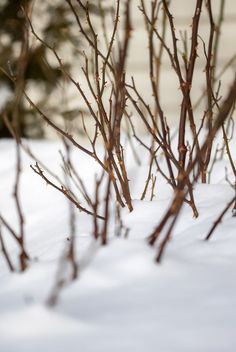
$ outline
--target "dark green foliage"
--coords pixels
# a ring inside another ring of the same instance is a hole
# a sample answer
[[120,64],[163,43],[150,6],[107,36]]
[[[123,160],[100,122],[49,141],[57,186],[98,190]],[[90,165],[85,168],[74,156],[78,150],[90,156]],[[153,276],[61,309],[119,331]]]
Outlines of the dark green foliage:
[[1,22],[0,30],[0,34],[4,33],[10,36],[13,43],[17,41],[21,41],[23,36],[25,20],[23,14],[21,10],[21,6],[26,7],[24,6],[29,6],[31,2],[31,0],[26,1],[22,0],[11,0],[7,1],[5,6],[1,4],[0,19],[0,24]]
[[[39,118],[37,118],[37,113],[24,101],[22,92],[28,82],[38,85],[45,96],[41,98],[40,103],[42,104],[47,100],[49,96],[58,85],[62,77],[61,71],[49,64],[47,60],[47,48],[38,42],[34,45],[30,45],[28,40],[29,28],[27,20],[21,8],[30,13],[33,4],[33,0],[6,0],[5,5],[0,3],[0,67],[10,75],[15,75],[17,84],[14,84],[4,72],[0,71],[0,85],[5,84],[9,86],[13,92],[15,97],[6,107],[6,112],[9,119],[18,130],[19,135],[26,137],[43,137],[43,127]],[[71,13],[67,3],[64,1],[58,2],[45,2],[43,6],[46,6],[45,14],[50,19],[42,20],[45,25],[41,34],[44,41],[58,49],[66,43],[71,43],[78,53],[81,46],[81,41],[80,34],[75,25],[74,18]],[[11,137],[10,133],[0,118],[0,138],[5,137]],[[96,6],[94,6],[93,12],[97,11]]]

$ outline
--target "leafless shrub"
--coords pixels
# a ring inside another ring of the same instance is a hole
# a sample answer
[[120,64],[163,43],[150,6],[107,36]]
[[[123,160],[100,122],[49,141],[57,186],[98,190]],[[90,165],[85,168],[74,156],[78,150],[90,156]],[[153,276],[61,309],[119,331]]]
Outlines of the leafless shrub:
[[[83,53],[83,61],[80,70],[83,79],[77,80],[65,64],[56,47],[38,34],[26,10],[22,9],[33,37],[52,54],[62,75],[75,88],[85,107],[78,112],[86,142],[81,142],[77,135],[72,133],[67,126],[62,126],[53,120],[50,115],[34,102],[30,92],[24,87],[19,88],[20,80],[14,73],[4,71],[20,93],[48,126],[58,133],[64,142],[66,152],[62,157],[65,179],[61,180],[53,171],[46,168],[24,144],[6,117],[5,122],[16,140],[17,163],[14,193],[19,221],[20,234],[16,233],[1,215],[1,221],[21,247],[21,270],[26,269],[28,256],[25,250],[24,237],[24,221],[19,199],[20,165],[20,147],[27,151],[35,161],[35,165],[31,165],[32,170],[52,187],[64,195],[70,201],[70,220],[71,232],[59,266],[60,273],[69,265],[72,270],[71,281],[78,276],[80,266],[75,255],[75,209],[90,215],[93,221],[93,238],[102,245],[108,244],[109,225],[111,218],[111,209],[114,198],[117,206],[116,219],[118,226],[117,234],[124,230],[120,213],[120,207],[127,206],[131,212],[133,208],[123,142],[123,124],[127,126],[127,137],[138,165],[141,161],[133,146],[132,137],[136,139],[149,155],[149,162],[146,181],[141,196],[142,201],[147,195],[147,190],[151,187],[150,200],[154,198],[158,175],[162,176],[173,190],[174,195],[170,206],[148,239],[150,246],[159,243],[156,261],[160,262],[184,203],[191,205],[194,217],[198,217],[198,211],[194,196],[194,186],[197,181],[208,182],[220,149],[213,152],[214,139],[221,130],[224,140],[223,152],[226,151],[236,183],[236,171],[229,143],[231,126],[236,100],[236,79],[225,97],[221,96],[219,78],[226,68],[217,73],[216,69],[220,36],[224,10],[224,1],[221,1],[219,18],[215,21],[212,9],[213,5],[211,0],[196,0],[191,26],[191,40],[187,38],[186,32],[181,32],[181,42],[175,28],[175,20],[171,10],[171,1],[165,0],[147,2],[140,0],[140,10],[143,16],[148,40],[149,79],[151,90],[151,101],[147,100],[137,86],[134,76],[128,83],[126,69],[132,30],[130,2],[117,0],[115,8],[111,12],[114,16],[113,26],[110,36],[107,30],[103,4],[99,2],[102,32],[98,34],[91,12],[90,2],[65,0],[76,22],[78,34],[82,36],[89,49]],[[166,56],[178,82],[181,99],[176,131],[171,128],[166,107],[162,104],[160,90],[160,79],[164,54]],[[72,145],[79,155],[84,154],[100,166],[100,174],[95,176],[93,196],[87,189],[70,156]],[[204,82],[203,92],[195,104],[192,97],[198,54],[200,45],[203,49],[204,67]],[[51,297],[51,303],[56,301],[61,288],[67,283],[68,277],[58,274]],[[139,118],[150,138],[150,143],[143,140],[137,129],[133,119],[134,115]],[[207,15],[209,30],[207,38],[201,38],[201,17],[203,12]],[[3,237],[0,232],[0,241],[2,250],[10,270],[14,270],[11,260],[6,249]],[[208,235],[208,240],[227,211],[235,201],[235,196],[220,215]],[[89,127],[85,112],[89,115],[94,123]],[[200,111],[196,109],[203,100],[206,106]],[[174,145],[173,137],[179,141],[176,149]],[[165,162],[165,168],[160,163],[163,158]],[[79,198],[74,190],[79,191]],[[120,12],[123,4],[124,12]],[[167,33],[171,39],[169,44]]]

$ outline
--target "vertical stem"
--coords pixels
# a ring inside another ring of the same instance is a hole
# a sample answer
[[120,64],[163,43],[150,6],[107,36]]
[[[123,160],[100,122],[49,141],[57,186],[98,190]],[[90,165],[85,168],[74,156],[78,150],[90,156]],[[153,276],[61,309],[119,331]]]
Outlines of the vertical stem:
[[9,255],[6,248],[3,238],[1,228],[1,224],[0,227],[0,241],[1,249],[7,263],[8,267],[11,272],[14,272],[15,271]]

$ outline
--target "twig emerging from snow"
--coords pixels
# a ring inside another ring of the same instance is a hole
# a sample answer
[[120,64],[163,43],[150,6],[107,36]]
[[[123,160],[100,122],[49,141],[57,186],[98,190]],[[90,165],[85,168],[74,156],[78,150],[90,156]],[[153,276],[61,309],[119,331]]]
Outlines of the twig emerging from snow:
[[10,271],[13,272],[15,271],[14,267],[11,261],[9,254],[8,255],[7,249],[4,242],[1,229],[1,224],[0,227],[0,243],[2,252],[5,258]]
[[[166,239],[170,238],[172,229],[173,231],[174,220],[176,216],[180,211],[183,205],[184,201],[187,191],[184,192],[181,187],[177,191],[170,206],[167,210],[165,214],[157,227],[149,237],[148,241],[150,245],[154,245],[160,234],[166,225],[170,222],[169,229],[165,237]],[[225,100],[220,109],[217,117],[214,124],[208,134],[201,148],[201,153],[205,153],[210,143],[211,144],[218,131],[224,123],[227,118],[236,99],[236,76],[233,83]],[[186,177],[188,177],[198,162],[198,156],[196,155],[195,159],[188,165],[186,173]],[[166,246],[168,241],[164,240],[161,245],[159,252],[161,252],[161,256]],[[193,181],[192,186],[196,182],[200,174],[200,168]],[[186,183],[185,175],[184,174],[181,182]],[[224,214],[228,210],[226,209],[222,216],[222,218]],[[233,197],[232,204],[235,199],[235,197]],[[159,254],[157,257],[159,261]]]
[[[39,166],[37,162],[35,165],[35,166],[30,165],[31,169],[42,178],[45,182],[51,186],[56,189],[67,197],[79,210],[89,215],[95,216],[94,215],[94,213],[85,208],[79,204],[79,203],[74,197],[70,190],[69,190],[63,186],[60,187],[55,184],[46,177],[43,171]],[[104,220],[104,217],[99,215],[96,215],[98,218]]]
[[[226,206],[220,214],[219,216],[214,222],[212,227],[205,238],[206,241],[209,240],[215,230],[217,226],[221,223],[224,216],[231,206],[232,206],[236,199],[236,196],[234,196],[231,200]],[[235,213],[234,214],[235,216]]]

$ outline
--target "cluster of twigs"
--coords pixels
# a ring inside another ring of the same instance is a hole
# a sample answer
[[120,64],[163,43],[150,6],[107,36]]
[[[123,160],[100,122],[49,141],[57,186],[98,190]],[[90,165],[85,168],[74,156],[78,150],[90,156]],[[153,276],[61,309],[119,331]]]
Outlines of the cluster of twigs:
[[[15,240],[19,247],[19,260],[20,270],[23,271],[27,268],[27,263],[29,259],[29,256],[25,248],[25,238],[24,217],[19,194],[20,192],[21,167],[22,163],[21,158],[20,137],[18,132],[20,127],[20,104],[23,94],[23,88],[25,84],[25,75],[28,57],[29,36],[28,27],[26,26],[23,33],[24,39],[21,44],[20,53],[16,69],[17,73],[17,80],[15,80],[14,91],[14,97],[12,103],[12,122],[10,122],[5,111],[1,112],[1,117],[3,121],[15,140],[16,150],[16,158],[15,179],[13,192],[18,220],[18,231],[14,229],[4,216],[0,214],[0,219],[2,224]],[[0,237],[2,250],[10,271],[14,271],[15,268],[8,254],[4,241],[2,233],[1,232]],[[7,64],[9,71],[8,75],[11,77],[13,74],[9,60]],[[26,4],[26,11],[28,10],[28,6]]]
[[[222,1],[218,23],[214,23],[211,1],[196,1],[191,27],[191,46],[188,54],[186,39],[183,39],[183,53],[178,41],[173,14],[171,12],[171,1],[162,1],[152,1],[150,12],[145,2],[141,1],[140,9],[144,17],[148,34],[149,50],[150,81],[154,100],[152,105],[145,101],[136,86],[134,78],[131,85],[127,85],[127,94],[153,140],[151,147],[145,146],[149,151],[153,159],[157,154],[157,150],[162,150],[166,161],[168,173],[161,170],[159,164],[157,169],[172,187],[175,193],[172,203],[157,227],[149,237],[148,242],[154,246],[164,229],[166,233],[160,243],[156,260],[160,262],[164,250],[170,238],[183,203],[187,202],[192,207],[194,216],[198,217],[198,211],[195,203],[193,191],[194,183],[200,179],[202,183],[206,183],[214,139],[218,131],[222,129],[226,150],[235,176],[234,162],[230,150],[225,125],[235,108],[236,88],[236,82],[234,81],[228,95],[223,103],[220,103],[219,88],[215,88],[216,84],[215,74],[218,45],[224,8]],[[160,61],[164,51],[178,80],[182,98],[179,115],[178,126],[178,149],[176,154],[173,148],[170,135],[170,128],[161,103],[159,88]],[[196,69],[196,63],[199,47],[199,38],[201,39],[206,63],[204,68],[205,74],[205,89],[206,105],[199,120],[199,114],[192,101],[193,80]],[[205,11],[208,16],[209,22],[209,37],[203,41],[200,34],[200,24],[201,16]],[[187,142],[186,131],[189,125],[192,135],[192,141]],[[167,43],[165,36],[166,30],[169,30],[173,43]],[[164,27],[160,33],[159,29],[160,13],[161,9]],[[201,144],[202,131],[206,132],[205,141]],[[135,130],[132,124],[133,131],[135,135]],[[197,125],[200,119],[200,126]],[[151,173],[149,172],[149,182]]]
[[[21,205],[20,196],[21,165],[22,166],[21,154],[20,139],[17,132],[17,128],[15,126],[11,125],[6,115],[2,112],[1,116],[15,140],[16,159],[15,176],[15,180],[13,189],[13,193],[18,221],[18,230],[15,230],[7,219],[0,213],[0,240],[1,248],[5,258],[10,271],[18,270],[17,267],[13,263],[9,255],[4,239],[3,235],[1,231],[1,226],[4,226],[8,232],[13,238],[17,244],[19,249],[19,265],[20,271],[24,271],[28,267],[29,256],[25,247],[25,231],[23,210]],[[15,111],[15,117],[17,120],[17,113],[18,111],[16,106]]]
[[[174,17],[171,11],[171,1],[165,0],[147,2],[140,0],[140,10],[144,19],[148,42],[149,75],[145,78],[150,81],[152,101],[147,101],[137,86],[133,76],[128,84],[126,69],[132,30],[131,21],[130,1],[117,0],[114,12],[113,28],[109,37],[106,25],[106,19],[100,2],[102,29],[102,34],[98,33],[90,12],[89,2],[66,0],[69,8],[76,21],[79,33],[83,38],[92,53],[92,58],[84,51],[82,67],[83,82],[76,80],[66,66],[56,49],[38,35],[26,9],[22,8],[32,36],[50,51],[67,81],[75,87],[80,98],[94,123],[88,130],[87,119],[81,111],[79,115],[88,144],[83,144],[73,135],[48,116],[32,99],[29,92],[24,87],[20,93],[45,122],[63,138],[66,154],[62,158],[65,177],[64,181],[43,165],[24,144],[5,115],[4,120],[16,141],[17,159],[16,178],[14,195],[19,219],[19,235],[14,231],[6,220],[1,216],[1,222],[18,242],[21,248],[20,261],[22,270],[26,269],[28,257],[24,243],[24,223],[19,198],[20,164],[20,151],[22,147],[37,162],[30,168],[48,184],[65,196],[70,201],[70,216],[71,232],[64,258],[65,262],[71,264],[72,271],[71,280],[78,276],[78,265],[75,253],[75,208],[93,217],[93,237],[103,245],[107,244],[108,238],[111,204],[115,197],[117,204],[117,214],[120,214],[119,207],[127,206],[131,212],[133,208],[123,145],[123,123],[128,125],[128,138],[132,146],[131,133],[150,155],[150,161],[146,183],[141,198],[145,198],[149,185],[151,184],[151,199],[153,199],[158,173],[162,176],[174,191],[174,196],[170,206],[148,239],[149,244],[153,246],[159,243],[156,259],[159,263],[184,203],[191,205],[194,217],[199,217],[193,190],[197,180],[206,183],[217,159],[216,154],[212,157],[214,139],[219,131],[223,133],[224,145],[235,179],[234,189],[236,193],[236,170],[230,148],[228,135],[236,101],[236,80],[234,79],[227,95],[222,99],[220,92],[219,78],[216,74],[218,51],[225,2],[221,1],[220,14],[218,20],[214,19],[211,0],[197,0],[191,23],[191,43],[189,51],[186,35],[179,41]],[[160,76],[162,72],[162,61],[165,56],[168,60],[178,81],[181,100],[179,111],[176,117],[178,145],[176,151],[173,145],[172,133],[167,114],[161,100],[160,87]],[[102,172],[95,179],[94,195],[91,196],[70,157],[71,144],[77,150],[98,163]],[[196,105],[193,100],[193,92],[199,46],[203,49],[205,84],[204,91]],[[132,115],[139,117],[151,140],[150,145],[143,141],[137,130]],[[201,17],[204,12],[207,16],[209,25],[209,34],[207,39],[201,39]],[[235,196],[220,215],[206,238],[208,240],[226,212],[233,205],[236,210]],[[14,270],[1,233],[0,234],[2,250],[10,269]],[[19,91],[19,77],[12,72],[3,70]],[[52,298],[57,297],[58,291],[64,284],[64,278],[59,277]],[[201,100],[205,100],[205,107],[202,112],[197,109]],[[161,167],[160,160],[163,156],[166,167]],[[191,138],[187,137],[187,128],[190,128]],[[123,28],[120,33],[120,15]],[[102,143],[103,153],[98,152]],[[168,33],[172,41],[167,41]],[[79,192],[78,198],[73,188]],[[118,217],[122,228],[122,220]]]

